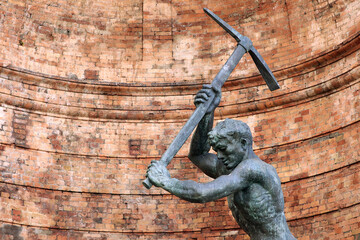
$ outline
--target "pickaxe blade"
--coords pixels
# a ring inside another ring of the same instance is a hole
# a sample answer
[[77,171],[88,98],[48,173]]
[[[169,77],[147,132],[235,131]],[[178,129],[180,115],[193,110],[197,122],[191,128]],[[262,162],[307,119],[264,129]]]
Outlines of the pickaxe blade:
[[258,69],[265,81],[270,90],[273,91],[280,88],[280,87],[275,77],[263,58],[261,56],[256,49],[252,46],[249,51],[250,55],[252,58]]
[[251,40],[245,36],[242,35],[233,28],[227,23],[207,8],[204,8],[204,12],[207,14],[216,22],[228,33],[243,47],[244,47],[247,52],[249,52],[258,69],[265,81],[271,91],[275,90],[280,88],[280,87],[276,79],[268,66],[265,61],[258,52],[253,46]]

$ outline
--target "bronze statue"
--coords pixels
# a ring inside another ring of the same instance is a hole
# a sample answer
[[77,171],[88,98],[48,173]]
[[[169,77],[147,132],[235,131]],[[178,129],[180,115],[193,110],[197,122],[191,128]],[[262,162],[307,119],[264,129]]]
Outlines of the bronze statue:
[[[203,89],[199,91],[195,98],[196,105],[206,102],[209,96],[216,95],[214,100],[205,116],[200,122],[193,137],[189,155],[189,159],[206,174],[215,179],[207,183],[198,183],[194,181],[181,181],[171,177],[162,161],[153,161],[149,167],[147,175],[152,183],[187,201],[194,202],[210,202],[227,196],[229,206],[235,219],[242,229],[254,240],[281,240],[295,239],[289,230],[284,213],[284,203],[280,180],[275,168],[259,159],[252,150],[252,135],[248,126],[243,121],[228,119],[218,123],[212,131],[214,112],[220,98],[220,92],[216,92],[207,84]],[[209,152],[210,146],[216,151],[216,155]]]

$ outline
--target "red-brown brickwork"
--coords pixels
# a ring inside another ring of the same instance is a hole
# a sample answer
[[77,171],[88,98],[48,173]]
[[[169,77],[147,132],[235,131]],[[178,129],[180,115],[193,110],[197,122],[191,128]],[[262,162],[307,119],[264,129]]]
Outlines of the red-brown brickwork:
[[[194,110],[193,101],[194,95],[204,83],[209,83],[235,48],[236,42],[205,14],[201,8],[207,7],[251,39],[278,79],[281,89],[273,92],[269,91],[250,57],[245,55],[223,88],[222,101],[216,112],[216,121],[231,118],[239,119],[249,124],[254,136],[254,149],[258,156],[275,167],[281,179],[285,200],[285,213],[292,233],[299,240],[321,239],[360,240],[360,160],[360,2],[353,0],[310,1],[306,0],[216,1],[143,0],[107,1],[94,0],[72,1],[9,0],[0,2],[0,239],[52,239],[59,240],[82,239],[171,239],[224,240],[249,238],[237,225],[229,212],[226,199],[204,204],[188,203],[157,188],[147,190],[142,185],[148,165],[152,159],[159,159]],[[204,182],[211,181],[186,158],[189,146],[188,140],[168,167],[172,176]]]

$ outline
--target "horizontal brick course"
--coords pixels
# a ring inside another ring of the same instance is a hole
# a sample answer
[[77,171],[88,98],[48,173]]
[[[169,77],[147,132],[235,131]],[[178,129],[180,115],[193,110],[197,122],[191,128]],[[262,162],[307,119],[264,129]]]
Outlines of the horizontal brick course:
[[[129,143],[138,147],[134,149],[129,145],[127,151],[127,156],[117,157],[74,155],[63,154],[18,148],[11,146],[3,145],[0,160],[1,174],[6,182],[35,187],[63,190],[124,194],[136,194],[143,193],[144,189],[141,183],[150,160],[159,158],[164,151],[156,150],[156,154],[151,157],[145,155],[151,155],[152,140],[144,141],[135,140]],[[321,174],[339,169],[357,162],[359,153],[356,140],[359,139],[359,122],[337,131],[303,141],[285,144],[275,147],[255,150],[259,157],[276,168],[280,177],[284,183]],[[173,176],[183,179],[197,179],[201,181],[210,181],[206,178],[195,168],[190,164],[188,159],[180,155],[169,166]]]
[[[66,192],[41,189],[5,184],[1,183],[1,202],[7,207],[2,209],[3,214],[1,220],[6,222],[13,221],[27,225],[51,228],[53,226],[64,229],[100,231],[139,232],[174,232],[190,230],[195,231],[205,228],[218,229],[236,228],[236,224],[233,220],[227,206],[225,199],[205,204],[191,204],[171,195],[148,195],[144,194],[136,195],[98,194],[94,193]],[[358,205],[359,189],[353,186],[359,178],[359,164],[355,164],[348,168],[345,168],[311,178],[303,179],[284,184],[283,188],[285,200],[285,214],[290,222],[295,220],[329,213],[333,211]],[[156,205],[156,209],[148,207]]]
[[[41,114],[28,114],[28,124],[21,129],[10,124],[0,132],[0,138],[3,143],[11,144],[26,137],[27,147],[44,151],[53,151],[63,153],[108,156],[127,156],[129,151],[129,141],[136,139],[144,140],[142,154],[157,157],[163,152],[164,147],[169,145],[183,124],[186,119],[182,119],[178,122],[158,122],[150,121],[146,122],[102,121],[87,119],[70,119],[54,116],[49,116]],[[237,117],[248,123],[251,128],[257,130],[254,134],[254,140],[256,148],[265,148],[273,146],[275,141],[276,145],[293,142],[334,131],[341,127],[345,127],[356,122],[359,118],[358,89],[360,85],[357,83],[348,87],[343,90],[300,105],[286,108],[280,108],[273,111],[254,115],[250,117]],[[4,119],[9,119],[9,122],[18,121],[14,110],[3,108],[2,113]],[[145,139],[140,129],[150,129]],[[14,131],[20,129],[25,135],[14,135]],[[186,154],[188,148],[184,146],[182,154]],[[224,115],[220,118],[235,116]],[[154,140],[153,144],[149,144],[149,140]],[[283,131],[280,131],[282,126],[286,126]],[[307,114],[303,114],[305,110],[310,112]],[[266,137],[274,134],[273,138]]]

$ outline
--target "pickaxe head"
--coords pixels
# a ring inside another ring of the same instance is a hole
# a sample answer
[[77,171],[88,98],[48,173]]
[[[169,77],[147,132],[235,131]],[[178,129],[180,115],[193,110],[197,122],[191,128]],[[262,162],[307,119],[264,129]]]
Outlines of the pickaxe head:
[[249,52],[259,71],[263,77],[270,90],[272,91],[280,88],[280,87],[276,79],[268,66],[265,62],[265,61],[258,52],[253,46],[251,40],[247,37],[242,35],[233,28],[219,17],[211,11],[208,9],[204,8],[205,13],[207,14],[215,21],[227,32],[248,52]]

